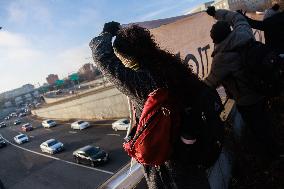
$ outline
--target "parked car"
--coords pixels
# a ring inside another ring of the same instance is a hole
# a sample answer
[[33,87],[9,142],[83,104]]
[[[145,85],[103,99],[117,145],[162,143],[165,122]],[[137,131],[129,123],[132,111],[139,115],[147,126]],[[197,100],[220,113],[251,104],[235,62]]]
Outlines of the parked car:
[[14,112],[9,115],[12,117],[17,117],[17,116],[16,112]]
[[20,117],[24,117],[28,114],[24,113],[21,113],[17,116]]
[[1,135],[0,138],[0,147],[3,147],[7,145],[6,142],[2,137]]
[[40,145],[40,148],[42,152],[46,152],[52,154],[58,153],[59,152],[63,150],[64,150],[64,146],[63,143],[60,142],[54,139],[50,139],[44,142]]
[[22,131],[26,131],[25,132],[33,130],[33,128],[31,124],[29,123],[25,123],[27,124],[22,125],[22,128],[21,126]]
[[18,125],[21,124],[21,120],[18,119],[14,121],[14,125]]
[[10,119],[10,116],[7,116],[3,119],[8,120]]
[[58,124],[53,120],[45,120],[42,122],[42,126],[45,128],[48,128],[56,126]]
[[14,141],[19,144],[21,144],[29,141],[29,139],[27,135],[23,134],[20,134],[14,137]]
[[0,124],[0,128],[6,127],[6,123],[5,122],[1,122]]
[[108,161],[109,157],[108,153],[98,147],[90,146],[92,145],[87,145],[87,146],[80,148],[73,152],[73,156],[76,163],[81,164],[79,163],[90,165],[94,167],[95,166],[100,163],[104,163],[104,162]]
[[120,119],[112,123],[112,127],[115,131],[120,130],[127,130],[130,125],[130,123],[128,119]]
[[71,128],[73,129],[77,129],[81,130],[86,128],[90,126],[90,123],[85,121],[80,120],[78,121],[77,121],[71,124]]
[[36,108],[40,107],[41,103],[36,103],[35,106]]

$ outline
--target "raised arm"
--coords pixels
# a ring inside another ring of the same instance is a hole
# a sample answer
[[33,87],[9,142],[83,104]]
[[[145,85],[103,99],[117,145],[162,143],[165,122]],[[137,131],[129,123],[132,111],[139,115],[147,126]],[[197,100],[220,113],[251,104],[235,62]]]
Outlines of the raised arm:
[[217,9],[214,17],[216,20],[220,20],[227,21],[233,27],[233,31],[245,31],[249,32],[253,37],[253,33],[251,28],[246,18],[241,14],[237,12],[221,9],[218,10]]
[[255,20],[250,18],[246,16],[245,18],[246,18],[251,27],[258,30],[262,30],[263,32],[264,28],[264,22],[262,21]]
[[107,77],[111,83],[115,84],[116,87],[123,93],[128,96],[144,97],[148,95],[152,91],[155,84],[151,76],[148,72],[139,71],[135,71],[129,68],[125,67],[122,63],[116,56],[114,53],[112,45],[112,34],[107,32],[103,32],[99,36],[94,38],[89,44],[92,51],[94,61],[103,74],[103,75]]

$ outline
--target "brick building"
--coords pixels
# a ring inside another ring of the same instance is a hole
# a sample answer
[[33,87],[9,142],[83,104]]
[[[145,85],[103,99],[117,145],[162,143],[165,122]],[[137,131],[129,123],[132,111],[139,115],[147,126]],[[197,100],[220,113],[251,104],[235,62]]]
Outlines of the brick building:
[[59,79],[58,75],[54,74],[49,74],[46,79],[47,83],[51,85],[55,84],[56,80],[60,80]]

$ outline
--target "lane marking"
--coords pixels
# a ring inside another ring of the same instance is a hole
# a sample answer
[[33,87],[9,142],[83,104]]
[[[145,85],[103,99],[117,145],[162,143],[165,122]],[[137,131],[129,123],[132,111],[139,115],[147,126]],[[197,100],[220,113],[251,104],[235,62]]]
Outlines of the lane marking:
[[76,131],[69,131],[70,134],[76,134],[78,132]]
[[113,124],[102,124],[104,123],[101,124],[97,123],[99,124],[97,124],[95,123],[91,125],[100,126],[106,125],[111,126]]
[[119,134],[107,134],[105,135],[112,136],[122,136]]
[[55,157],[41,153],[31,150],[28,149],[15,144],[6,139],[0,134],[1,137],[8,143],[15,147],[31,153],[37,154],[37,155],[45,157],[59,161],[69,164],[74,165],[76,166],[85,168],[100,172],[106,173],[112,175],[115,173],[108,171],[92,167],[90,167],[83,165],[68,161]]
[[[90,123],[90,126],[104,126],[105,125],[110,126],[113,124],[105,123],[106,124],[102,123]],[[66,124],[61,124],[63,125],[67,125],[68,124],[68,125],[73,123],[64,123]]]

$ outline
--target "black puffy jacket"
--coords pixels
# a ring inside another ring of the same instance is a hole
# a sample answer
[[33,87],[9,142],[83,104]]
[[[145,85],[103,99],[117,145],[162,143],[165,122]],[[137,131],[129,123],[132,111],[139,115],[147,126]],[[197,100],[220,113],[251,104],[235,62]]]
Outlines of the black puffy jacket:
[[260,21],[254,20],[248,17],[246,17],[251,27],[258,30],[264,31],[265,41],[266,44],[272,48],[281,52],[282,53],[284,53],[284,13],[283,11],[281,12],[276,14],[271,17],[267,18],[262,21]]

